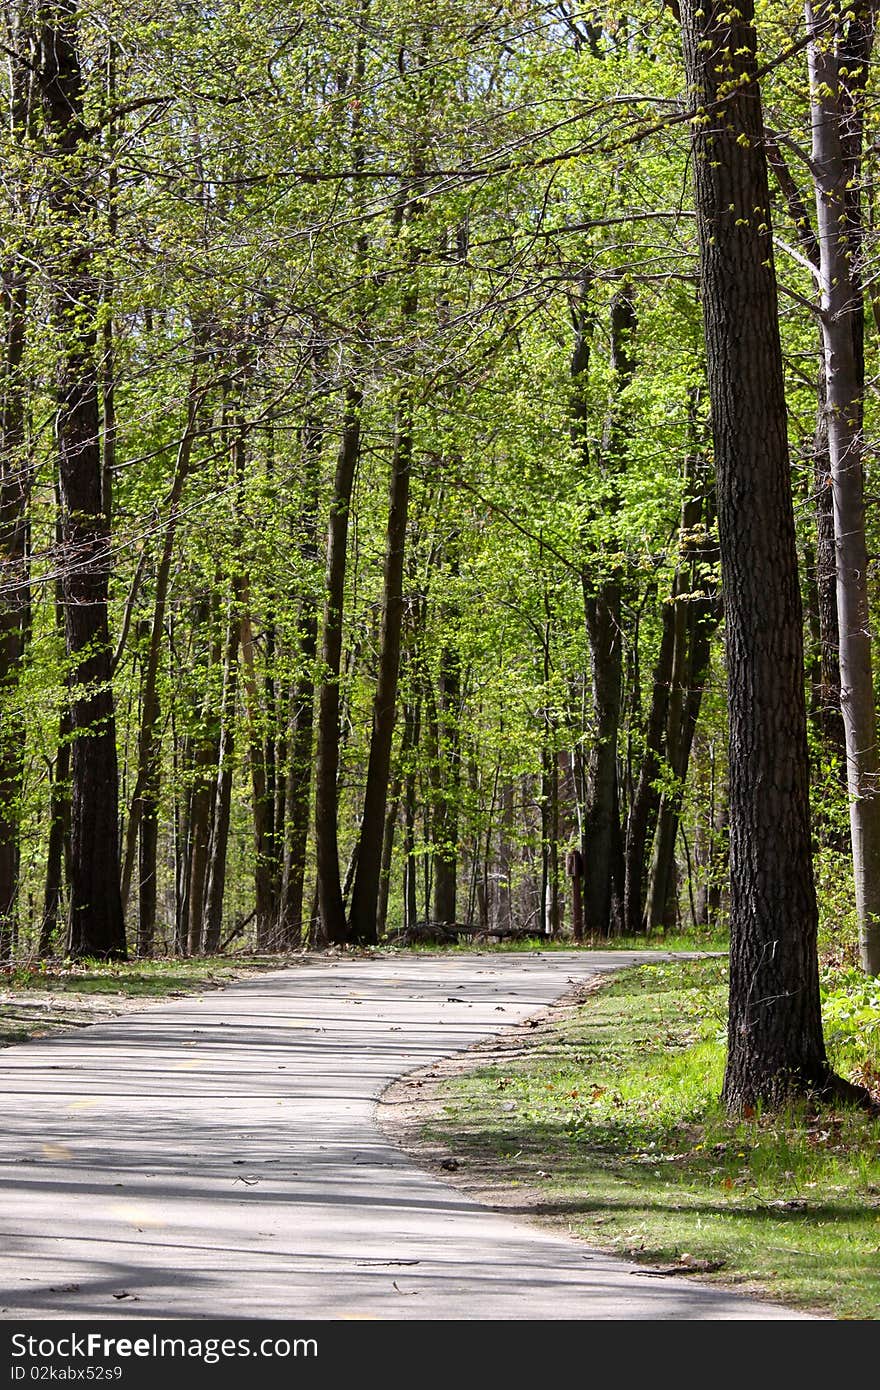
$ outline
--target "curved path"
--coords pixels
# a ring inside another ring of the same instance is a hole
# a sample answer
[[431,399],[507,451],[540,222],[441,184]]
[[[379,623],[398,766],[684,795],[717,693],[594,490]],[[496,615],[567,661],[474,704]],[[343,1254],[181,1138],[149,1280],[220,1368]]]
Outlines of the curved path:
[[374,1129],[371,1110],[378,1093],[396,1076],[517,1024],[587,977],[652,955],[617,953],[315,959],[219,991],[158,1006],[113,1023],[0,1051],[0,1251],[0,1315],[6,1318],[112,1317],[189,1318],[205,1317],[439,1319],[784,1318],[798,1315],[684,1279],[633,1275],[636,1267],[591,1251],[581,1243],[490,1212],[412,1164]]

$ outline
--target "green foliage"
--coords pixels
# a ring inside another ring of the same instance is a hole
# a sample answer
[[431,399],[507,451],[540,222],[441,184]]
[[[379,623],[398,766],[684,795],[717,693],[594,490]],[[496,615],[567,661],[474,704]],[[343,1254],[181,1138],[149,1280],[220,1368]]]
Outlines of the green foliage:
[[[786,1113],[728,1121],[718,1100],[723,1073],[726,961],[706,960],[658,964],[623,973],[544,1028],[535,1046],[513,1061],[501,1054],[492,1065],[445,1085],[443,1122],[428,1132],[497,1193],[516,1183],[521,1210],[560,1211],[559,1223],[599,1245],[655,1265],[701,1274],[841,1317],[873,1317],[877,1298],[876,1232],[880,1211],[879,1123],[861,1112],[827,1105],[793,1107]],[[825,1009],[830,1031],[863,1015],[874,1030],[874,988],[856,976],[835,972],[826,982]],[[853,1026],[836,1060],[850,1059],[850,1074],[857,1074],[877,1045]]]

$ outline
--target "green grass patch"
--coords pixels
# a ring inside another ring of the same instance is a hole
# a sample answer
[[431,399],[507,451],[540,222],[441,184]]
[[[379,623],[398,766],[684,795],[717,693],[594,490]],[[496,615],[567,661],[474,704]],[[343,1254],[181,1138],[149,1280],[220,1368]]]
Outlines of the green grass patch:
[[589,937],[578,943],[569,938],[552,939],[535,934],[527,937],[509,938],[493,941],[482,938],[463,937],[455,943],[410,941],[398,947],[391,939],[382,942],[380,949],[406,953],[453,954],[564,951],[627,951],[642,950],[665,951],[728,951],[729,938],[726,932],[704,932],[674,933],[644,936]]
[[233,957],[157,958],[115,962],[92,960],[56,960],[20,962],[0,968],[0,1046],[95,1022],[122,1011],[127,1000],[157,1000],[177,997],[221,987],[254,972],[280,968],[286,963],[283,958],[240,954]]
[[[655,964],[624,972],[551,1026],[544,1040],[516,1058],[445,1083],[443,1118],[428,1133],[493,1181],[530,1189],[532,1212],[568,1226],[592,1243],[654,1263],[708,1272],[707,1277],[759,1290],[772,1297],[846,1318],[875,1318],[880,1309],[880,1121],[840,1107],[812,1113],[802,1106],[736,1123],[728,1122],[719,1103],[725,1051],[726,961],[708,960]],[[835,1065],[864,1080],[872,1053],[856,1042],[868,1005],[855,990],[851,1028],[843,1019],[848,982],[833,978],[825,989]]]

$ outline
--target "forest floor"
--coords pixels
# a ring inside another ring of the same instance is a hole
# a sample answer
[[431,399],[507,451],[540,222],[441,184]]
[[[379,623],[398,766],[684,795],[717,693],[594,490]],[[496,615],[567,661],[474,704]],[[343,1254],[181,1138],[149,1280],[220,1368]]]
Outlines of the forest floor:
[[380,1110],[382,1126],[417,1162],[445,1165],[455,1185],[477,1200],[639,1261],[670,1274],[699,1273],[704,1279],[844,1318],[880,1318],[880,1122],[844,1108],[801,1108],[784,1115],[751,1117],[735,1125],[726,1120],[719,1105],[724,1053],[726,961],[708,960],[654,964],[583,984],[524,1034],[494,1039],[394,1084]]

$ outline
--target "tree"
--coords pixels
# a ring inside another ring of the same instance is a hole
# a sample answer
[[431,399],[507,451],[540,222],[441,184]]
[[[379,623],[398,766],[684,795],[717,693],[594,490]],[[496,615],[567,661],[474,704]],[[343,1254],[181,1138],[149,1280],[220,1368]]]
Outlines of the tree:
[[814,6],[807,0],[806,9],[812,119],[812,167],[815,175],[823,371],[835,545],[841,705],[845,738],[852,849],[862,965],[867,972],[880,975],[880,758],[872,667],[864,493],[863,444],[864,365],[859,194],[862,144],[861,97],[872,46],[876,3],[856,5],[845,18],[833,0],[821,0]]
[[43,4],[38,11],[38,58],[35,67],[50,163],[49,201],[58,248],[54,267],[52,319],[58,343],[56,373],[56,433],[62,514],[62,556],[66,643],[72,694],[70,949],[73,954],[117,958],[126,956],[126,945],[119,876],[118,771],[108,612],[109,538],[103,502],[97,362],[97,318],[101,295],[91,239],[96,197],[90,134],[83,117],[83,77],[77,46],[77,12],[72,0]]
[[752,0],[743,0],[740,8],[682,0],[681,15],[685,68],[690,92],[694,175],[709,386],[712,405],[728,681],[730,784],[730,870],[731,916],[729,1047],[723,1095],[730,1111],[780,1102],[791,1092],[824,1086],[829,1078],[819,1007],[816,901],[812,866],[802,624],[766,161]]

